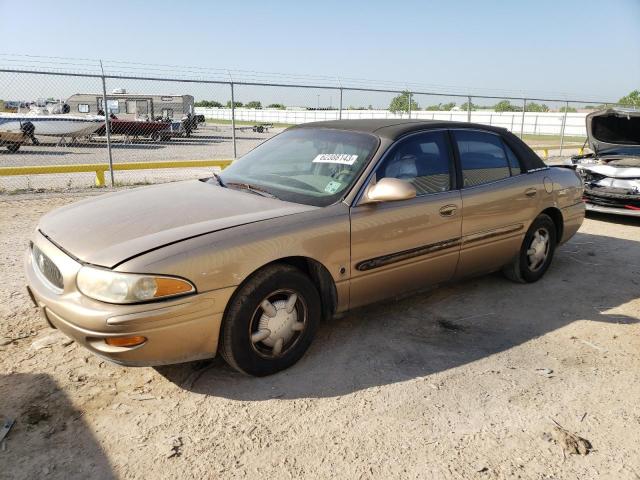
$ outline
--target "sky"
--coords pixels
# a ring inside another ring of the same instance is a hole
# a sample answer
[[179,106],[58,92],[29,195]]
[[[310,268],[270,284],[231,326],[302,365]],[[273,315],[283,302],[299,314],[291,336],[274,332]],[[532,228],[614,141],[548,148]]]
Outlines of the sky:
[[15,0],[0,0],[0,15],[4,41],[0,53],[99,59],[256,71],[280,74],[314,75],[419,84],[441,92],[449,90],[505,94],[614,100],[640,87],[640,0],[402,1],[252,1],[128,1],[112,0],[108,2],[28,0],[28,14],[15,15]]

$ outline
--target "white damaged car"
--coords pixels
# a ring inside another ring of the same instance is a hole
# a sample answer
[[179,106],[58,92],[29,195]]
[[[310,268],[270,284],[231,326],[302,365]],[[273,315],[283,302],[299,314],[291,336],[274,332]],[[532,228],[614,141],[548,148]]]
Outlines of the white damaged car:
[[588,210],[616,214],[640,217],[640,110],[621,108],[611,108],[589,114],[585,119],[589,145],[593,153],[571,157],[567,162],[579,172],[584,182],[584,199]]

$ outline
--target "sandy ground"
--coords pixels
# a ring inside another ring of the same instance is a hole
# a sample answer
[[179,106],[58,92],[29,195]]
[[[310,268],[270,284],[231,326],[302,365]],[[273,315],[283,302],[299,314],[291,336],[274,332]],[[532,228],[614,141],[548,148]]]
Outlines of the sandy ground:
[[[88,195],[84,193],[0,196],[0,397],[0,417],[17,420],[0,449],[0,479],[63,478],[319,478],[638,479],[640,474],[640,222],[600,216],[587,219],[576,237],[560,249],[546,278],[533,285],[514,285],[496,274],[362,309],[323,324],[310,351],[295,367],[277,375],[260,379],[243,377],[218,360],[158,368],[124,368],[102,361],[45,326],[23,289],[22,254],[39,217],[48,210]],[[593,449],[586,456],[569,454],[553,421],[590,442]]]

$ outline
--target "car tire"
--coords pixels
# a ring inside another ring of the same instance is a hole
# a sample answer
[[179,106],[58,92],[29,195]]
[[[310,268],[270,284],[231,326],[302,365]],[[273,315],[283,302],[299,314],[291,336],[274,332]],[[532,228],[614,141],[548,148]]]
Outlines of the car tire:
[[297,268],[287,265],[271,265],[257,272],[235,293],[228,306],[221,329],[220,352],[228,364],[239,371],[252,376],[266,376],[288,368],[297,362],[304,354],[312,342],[321,318],[321,303],[319,293],[309,277]]
[[545,273],[551,264],[557,243],[556,225],[548,215],[544,214],[540,214],[532,223],[525,236],[518,255],[507,265],[503,269],[504,275],[510,280],[519,283],[533,283],[540,279]]

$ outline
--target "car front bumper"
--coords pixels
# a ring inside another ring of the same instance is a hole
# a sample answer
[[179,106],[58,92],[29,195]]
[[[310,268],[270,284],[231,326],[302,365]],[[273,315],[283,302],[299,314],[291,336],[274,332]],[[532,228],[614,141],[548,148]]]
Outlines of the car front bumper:
[[[133,366],[148,366],[178,363],[212,357],[216,355],[219,333],[225,307],[236,287],[232,287],[151,303],[127,305],[118,305],[101,302],[89,298],[77,291],[75,277],[81,265],[38,232],[32,241],[58,268],[64,280],[64,285],[61,291],[52,288],[34,264],[30,247],[25,254],[25,269],[29,293],[50,326],[57,328],[81,345],[97,355],[119,364]],[[126,337],[141,336],[146,338],[145,343],[132,347],[119,347],[108,345],[104,340],[110,337]]]
[[604,206],[586,202],[586,209],[589,211],[602,213],[609,214],[621,215],[635,217],[640,217],[640,209],[636,210],[622,207],[616,207]]

